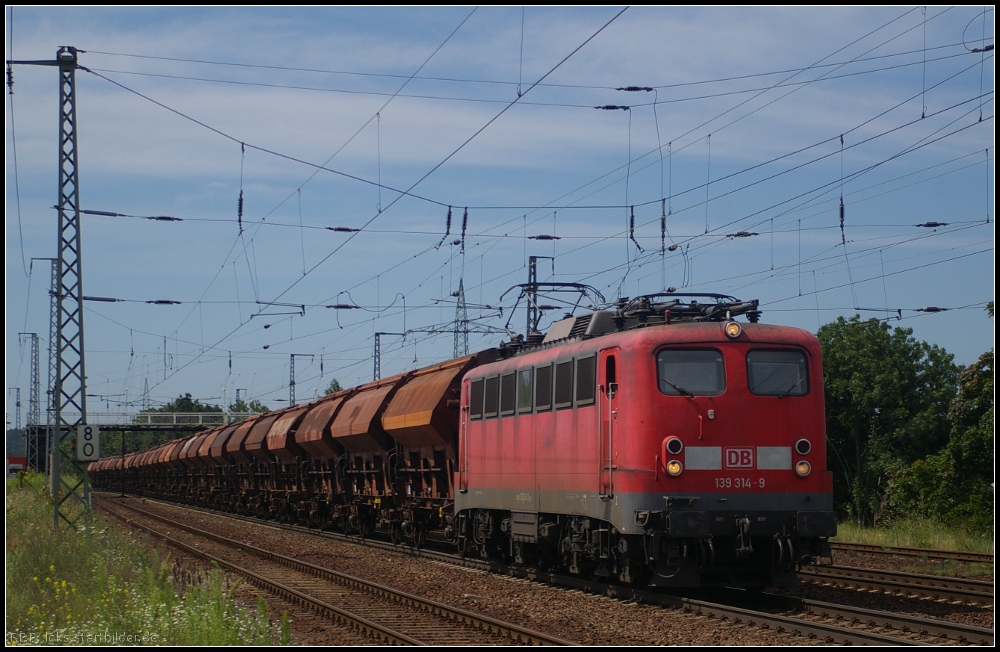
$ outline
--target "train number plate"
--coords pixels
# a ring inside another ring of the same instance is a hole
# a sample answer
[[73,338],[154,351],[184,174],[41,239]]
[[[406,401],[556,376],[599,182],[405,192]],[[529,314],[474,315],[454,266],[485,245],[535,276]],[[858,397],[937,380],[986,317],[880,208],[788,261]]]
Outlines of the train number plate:
[[765,486],[765,481],[763,477],[754,479],[749,477],[740,477],[716,477],[714,480],[714,487],[717,489],[733,489],[738,490],[763,489]]

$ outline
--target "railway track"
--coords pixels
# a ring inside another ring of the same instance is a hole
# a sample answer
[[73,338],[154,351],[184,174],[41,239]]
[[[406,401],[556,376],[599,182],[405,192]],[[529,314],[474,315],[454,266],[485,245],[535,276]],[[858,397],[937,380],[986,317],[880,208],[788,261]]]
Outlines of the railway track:
[[[338,624],[348,627],[380,644],[412,645],[569,645],[573,643],[501,621],[392,589],[383,585],[353,577],[198,529],[141,509],[102,499],[99,503],[102,509],[128,523],[139,527],[189,554],[211,561],[284,599],[326,616]],[[183,532],[182,537],[174,533],[168,534],[121,513],[117,509],[125,509]]]
[[994,587],[992,582],[962,578],[940,577],[931,575],[893,571],[876,570],[837,565],[826,565],[801,570],[797,573],[804,582],[879,592],[891,595],[906,597],[919,597],[957,602],[975,605],[989,606],[994,604]]
[[934,619],[847,606],[799,598],[797,608],[803,616],[826,622],[848,622],[889,631],[897,632],[903,635],[913,634],[936,643],[965,645],[994,646],[994,630],[986,628],[950,622]]
[[990,553],[982,553],[940,550],[921,548],[891,547],[878,545],[843,542],[831,542],[831,548],[835,551],[839,551],[847,553],[862,553],[899,556],[926,559],[945,560],[970,563],[983,563],[992,565],[994,561],[994,555]]
[[[613,595],[620,600],[658,605],[722,622],[736,623],[765,631],[788,633],[790,644],[801,638],[828,644],[865,644],[888,645],[931,644],[992,644],[992,631],[948,622],[797,599],[761,611],[760,600],[756,598],[748,605],[740,605],[738,599],[729,603],[698,600],[652,592],[613,587],[593,582],[568,579],[527,570],[502,568],[494,565],[491,570],[547,584],[557,584],[591,593]],[[443,560],[448,558],[426,551],[408,550],[412,555]],[[379,546],[401,552],[399,547],[366,540],[367,545]],[[474,560],[457,560],[463,566],[483,567],[481,563]],[[301,531],[305,529],[294,526],[280,526],[266,521],[266,527],[279,527]],[[240,518],[241,521],[261,522],[255,519]],[[308,530],[309,534],[316,535],[316,530]]]

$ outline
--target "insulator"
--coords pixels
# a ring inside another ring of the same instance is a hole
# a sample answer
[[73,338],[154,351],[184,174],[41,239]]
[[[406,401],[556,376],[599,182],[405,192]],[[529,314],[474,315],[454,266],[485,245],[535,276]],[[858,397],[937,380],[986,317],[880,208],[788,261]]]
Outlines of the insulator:
[[441,240],[436,247],[437,250],[443,245],[450,233],[451,224],[452,220],[452,207],[449,205],[448,210],[446,224],[446,231]]
[[630,238],[640,252],[644,251],[643,249],[635,239],[634,236],[634,224],[635,220],[634,211],[634,207],[635,206],[631,207],[630,222]]

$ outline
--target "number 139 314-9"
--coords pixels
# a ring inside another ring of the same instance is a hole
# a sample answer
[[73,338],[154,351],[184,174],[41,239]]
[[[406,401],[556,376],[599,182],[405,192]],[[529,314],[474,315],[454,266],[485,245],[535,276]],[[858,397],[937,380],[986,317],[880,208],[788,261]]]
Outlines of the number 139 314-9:
[[755,480],[747,477],[716,477],[714,480],[714,487],[717,489],[752,489],[756,488],[763,489],[765,486],[765,481],[762,477]]

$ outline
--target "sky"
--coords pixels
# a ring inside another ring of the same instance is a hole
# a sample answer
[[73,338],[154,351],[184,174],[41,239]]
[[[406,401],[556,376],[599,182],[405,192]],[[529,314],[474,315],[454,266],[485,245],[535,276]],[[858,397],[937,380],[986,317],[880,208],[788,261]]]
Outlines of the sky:
[[[285,408],[294,364],[296,403],[321,396],[334,378],[345,387],[371,381],[377,332],[382,377],[452,358],[458,290],[464,290],[471,352],[488,348],[526,329],[525,301],[518,296],[534,257],[539,282],[586,285],[586,293],[558,292],[541,297],[543,329],[566,313],[666,289],[760,300],[763,322],[816,330],[839,317],[880,318],[968,364],[994,346],[994,323],[984,308],[994,297],[994,13],[992,7],[518,7],[144,8],[7,6],[5,32],[8,61],[53,61],[60,46],[75,47],[80,208],[114,214],[81,216],[83,295],[84,329],[88,412],[121,413],[159,406],[187,393],[204,403],[227,406],[239,397]],[[31,333],[39,334],[43,398],[48,366],[51,261],[57,254],[58,76],[53,67],[16,64],[6,106],[5,356],[8,424],[14,423],[16,387],[20,389],[22,423],[28,419]]]

